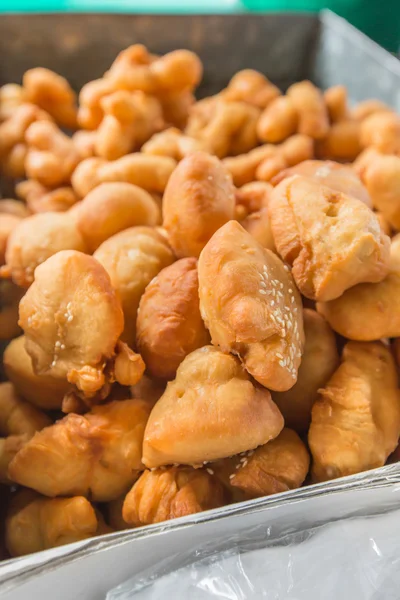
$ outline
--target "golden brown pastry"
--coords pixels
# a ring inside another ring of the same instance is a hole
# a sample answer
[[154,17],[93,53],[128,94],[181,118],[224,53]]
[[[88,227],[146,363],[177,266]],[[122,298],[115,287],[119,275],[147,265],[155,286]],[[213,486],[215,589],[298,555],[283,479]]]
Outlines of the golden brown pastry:
[[372,146],[377,150],[386,154],[396,153],[400,152],[400,116],[393,112],[376,112],[364,119],[361,125],[361,144],[364,148]]
[[373,341],[388,337],[400,337],[400,236],[394,236],[391,246],[391,257],[388,275],[380,283],[369,283],[359,284],[349,289],[340,297],[332,301],[317,304],[318,312],[324,316],[335,331],[349,339],[359,341]]
[[6,262],[5,266],[0,270],[0,274],[4,277],[10,278],[21,287],[28,288],[34,280],[36,268],[50,257],[63,250],[73,250],[85,252],[87,248],[83,238],[70,215],[61,213],[40,213],[22,220],[14,229],[8,240],[5,258]]
[[12,116],[14,112],[19,106],[25,102],[25,92],[21,85],[10,83],[0,86],[0,123],[6,120]]
[[180,363],[192,351],[209,343],[210,337],[200,314],[198,288],[197,260],[193,258],[184,258],[165,268],[157,275],[147,287],[141,298],[138,312],[136,340],[138,352],[142,355],[149,375],[161,379],[173,379]]
[[314,178],[294,175],[278,184],[271,196],[269,206],[273,234],[276,247],[280,256],[292,266],[292,274],[302,294],[308,298],[320,301],[328,301],[339,297],[347,289],[361,282],[379,282],[387,275],[389,263],[389,239],[381,230],[377,219],[370,209],[357,199],[321,184]]
[[295,384],[303,350],[304,338],[301,299],[288,269],[275,254],[265,249],[236,222],[230,221],[214,235],[201,254],[198,264],[200,305],[203,318],[210,332],[213,344],[220,346],[223,351],[237,354],[250,374],[260,383],[272,390],[285,391]]
[[36,375],[33,369],[31,359],[25,348],[25,336],[20,336],[10,342],[4,351],[3,360],[4,370],[8,379],[12,382],[17,392],[24,398],[32,404],[40,408],[47,410],[60,409],[63,397],[71,387],[69,383],[64,379],[59,379],[46,375]]
[[351,111],[351,116],[355,119],[361,121],[365,120],[366,118],[375,113],[382,112],[394,112],[393,109],[380,100],[374,99],[369,99],[360,102],[354,106],[354,107]]
[[22,490],[12,497],[6,520],[6,546],[12,557],[21,556],[89,538],[96,535],[98,526],[98,520],[94,509],[88,500],[79,496],[68,498],[57,498],[51,499],[45,498],[29,490]]
[[133,184],[144,189],[149,192],[159,192],[163,193],[169,178],[176,165],[176,161],[166,156],[153,156],[138,152],[124,156],[114,162],[95,157],[85,159],[76,168],[71,178],[72,186],[77,195],[83,199],[89,192],[100,184],[106,182],[124,182]]
[[310,81],[303,81],[294,84],[289,87],[287,91],[287,95],[293,103],[294,107],[298,114],[299,119],[298,128],[298,133],[307,135],[314,139],[320,139],[325,137],[329,130],[329,122],[328,113],[323,96],[319,89],[314,86]]
[[319,140],[316,146],[316,153],[318,157],[329,159],[350,162],[354,161],[363,149],[360,138],[362,126],[358,121],[349,119],[341,120],[332,124],[325,138]]
[[119,90],[102,98],[100,103],[104,116],[97,130],[95,140],[95,154],[107,160],[115,160],[135,150],[139,150],[143,143],[164,126],[161,104],[156,98],[147,95],[140,91],[130,92],[123,90]]
[[271,102],[263,112],[260,117],[257,124],[257,133],[259,138],[262,142],[273,143],[278,143],[283,141],[290,136],[296,133],[299,117],[294,103],[289,96],[279,96]]
[[254,181],[243,186],[236,191],[236,215],[242,227],[260,243],[265,248],[275,251],[268,209],[269,198],[272,191],[272,187],[269,183]]
[[333,161],[306,160],[290,168],[286,169],[273,178],[272,184],[276,185],[284,179],[294,175],[298,175],[315,178],[320,183],[334,190],[354,197],[361,201],[369,207],[372,208],[371,200],[367,190],[356,173],[350,166],[341,164]]
[[315,311],[310,309],[303,309],[305,341],[304,350],[296,384],[289,390],[285,392],[273,392],[272,397],[283,415],[286,426],[302,434],[308,430],[311,418],[311,409],[316,399],[319,388],[323,387],[336,369],[339,363],[339,357],[334,334],[325,319]]
[[244,492],[246,498],[252,498],[266,496],[300,487],[306,478],[309,469],[310,459],[306,447],[297,434],[290,429],[284,428],[277,438],[257,448],[254,452],[250,453],[241,460],[239,469],[234,470],[230,479],[230,484]]
[[81,88],[79,95],[79,107],[77,117],[79,126],[86,130],[92,131],[97,130],[103,118],[104,114],[101,104],[102,99],[108,95],[116,91],[116,87],[110,79],[101,78],[90,81]]
[[400,431],[400,400],[395,363],[389,349],[380,343],[366,343],[348,342],[343,351],[342,363],[324,388],[320,390],[319,397],[312,408],[312,419],[308,436],[308,440],[313,460],[312,472],[313,480],[317,482],[353,474],[384,465],[389,455],[397,447]]
[[138,383],[130,387],[130,394],[132,398],[141,399],[146,401],[153,407],[155,404],[163,394],[166,386],[165,382],[157,380],[151,378],[145,374]]
[[211,476],[205,469],[196,469],[185,467],[170,467],[166,469],[147,470],[143,473],[126,496],[123,506],[123,518],[129,525],[138,526],[156,523],[197,513],[202,511],[220,507],[224,505],[224,491],[222,486],[216,478]]
[[7,280],[0,280],[0,340],[8,340],[13,338],[21,332],[18,322],[18,318],[19,302],[25,292],[13,283]]
[[73,205],[77,203],[79,199],[78,197],[70,186],[65,186],[54,189],[50,189],[44,186],[35,180],[31,179],[17,183],[16,190],[18,197],[24,200],[30,212],[34,214],[42,212],[64,212],[70,209]]
[[141,151],[145,154],[161,156],[168,156],[174,159],[178,162],[193,152],[201,151],[204,149],[201,141],[186,135],[183,132],[176,128],[170,128],[154,135],[142,146]]
[[159,223],[160,217],[160,211],[150,194],[143,189],[128,183],[117,182],[115,183],[103,183],[90,192],[82,201],[76,204],[71,212],[76,225],[82,236],[90,252],[94,252],[104,241],[120,231],[139,225],[146,225],[153,226]]
[[52,122],[43,120],[32,123],[27,130],[25,134],[25,141],[28,149],[24,164],[27,177],[36,180],[43,185],[52,188],[60,187],[69,183],[73,171],[82,158],[72,140],[65,134]]
[[367,167],[363,171],[362,176],[365,184],[371,197],[374,208],[380,211],[394,229],[400,229],[400,156],[392,156],[376,155]]
[[25,218],[31,214],[29,210],[24,203],[14,199],[0,199],[0,211],[1,215],[6,214],[15,216],[21,218]]
[[27,101],[38,106],[50,114],[61,127],[72,129],[76,127],[77,108],[76,105],[76,96],[66,79],[48,69],[42,68],[34,68],[25,72],[23,78],[23,84],[24,94]]
[[175,380],[169,383],[165,392],[153,408],[146,428],[143,446],[143,463],[149,468],[176,463],[194,465],[230,456],[252,449],[276,437],[283,427],[283,418],[271,398],[269,391],[254,384],[238,359],[212,346],[206,346],[189,354],[178,368]]
[[71,414],[35,435],[17,454],[9,466],[9,475],[13,481],[31,488],[47,496],[81,495],[90,498],[94,501],[107,502],[117,498],[129,489],[138,476],[138,472],[143,469],[141,458],[143,435],[151,407],[144,401],[131,399],[114,401],[94,408],[84,415]]
[[226,101],[239,101],[244,102],[262,109],[269,105],[275,98],[281,94],[280,90],[261,73],[252,69],[244,69],[236,73],[231,79],[227,87],[220,93]]
[[3,483],[10,483],[8,476],[8,466],[15,455],[34,434],[36,432],[51,424],[51,420],[42,412],[18,396],[13,385],[9,382],[5,383],[0,383],[0,435],[5,437],[0,440],[0,481]]
[[340,121],[344,120],[348,118],[347,94],[347,90],[345,86],[341,85],[337,85],[329,88],[324,92],[324,98],[325,102],[328,112],[331,123],[336,123]]
[[[122,307],[105,269],[92,257],[76,251],[63,251],[56,254],[36,269],[35,280],[20,303],[20,324],[25,333],[25,347],[32,360],[34,371],[39,375],[44,374],[59,378],[65,378],[72,383],[88,397],[94,395],[107,381],[106,362],[124,350],[116,347],[124,326]],[[139,377],[130,384],[137,383]]]
[[94,256],[103,266],[109,275],[113,286],[121,300],[125,321],[122,339],[132,346],[135,342],[137,312],[139,305],[140,299],[150,281],[164,268],[173,263],[175,259],[174,255],[165,237],[152,228],[148,227],[134,227],[121,232],[106,240],[96,251]]
[[229,173],[218,159],[207,154],[198,152],[191,155],[181,161],[173,173],[169,181],[163,197],[163,226],[168,233],[168,238],[175,253],[180,258],[190,256],[198,257],[202,249],[211,237],[220,227],[234,217],[235,197],[234,187]]
[[16,227],[22,222],[22,218],[15,215],[5,213],[0,215],[0,265],[4,265],[6,260],[6,252],[9,238]]

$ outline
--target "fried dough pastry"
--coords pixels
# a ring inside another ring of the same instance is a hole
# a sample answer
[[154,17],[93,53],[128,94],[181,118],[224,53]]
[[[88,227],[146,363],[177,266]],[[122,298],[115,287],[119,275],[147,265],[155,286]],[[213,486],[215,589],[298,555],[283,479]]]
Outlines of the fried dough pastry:
[[400,156],[391,156],[377,155],[365,169],[362,176],[375,208],[380,211],[393,228],[400,229]]
[[347,88],[342,85],[338,85],[328,88],[324,93],[324,98],[326,106],[331,123],[335,123],[347,119],[349,116]]
[[0,340],[8,340],[13,338],[21,332],[18,324],[18,314],[19,302],[25,292],[13,283],[7,280],[0,280]]
[[6,437],[0,438],[0,482],[5,483],[10,483],[8,476],[8,468],[9,464],[15,455],[34,434],[36,432],[51,424],[51,420],[42,412],[18,396],[13,385],[8,382],[6,383],[0,383],[0,435]]
[[41,213],[28,217],[20,222],[9,237],[6,253],[6,264],[0,271],[2,277],[10,278],[19,286],[27,288],[31,285],[34,279],[36,268],[50,257],[63,250],[73,250],[85,252],[87,248],[83,238],[76,226],[71,216],[63,213]]
[[96,138],[96,131],[77,130],[71,137],[72,140],[80,155],[82,160],[87,158],[94,157],[96,154],[95,150]]
[[47,121],[36,121],[30,125],[25,134],[25,139],[28,150],[25,160],[25,170],[28,178],[34,179],[43,185],[51,188],[55,188],[69,183],[72,174],[75,168],[80,161],[81,157],[73,141],[58,128],[54,123]]
[[45,68],[34,68],[24,72],[23,81],[24,94],[27,101],[38,106],[50,114],[60,127],[64,127],[70,129],[74,129],[77,124],[77,117],[76,96],[66,79],[50,70]]
[[308,440],[313,460],[312,473],[313,480],[317,482],[353,474],[384,465],[389,455],[397,447],[400,431],[400,398],[397,386],[397,372],[390,350],[380,343],[364,343],[350,342],[344,347],[341,365],[324,388],[320,390],[318,399],[312,408],[312,419],[308,436]]
[[73,205],[77,203],[79,199],[78,197],[70,186],[65,186],[55,189],[50,189],[44,186],[34,179],[31,179],[17,183],[16,188],[16,192],[18,196],[25,201],[30,212],[34,214],[44,212],[64,212],[70,209]]
[[239,356],[248,372],[260,383],[271,390],[284,391],[289,389],[296,383],[304,342],[304,338],[301,299],[288,269],[275,254],[265,249],[244,230],[237,222],[231,221],[224,226],[214,235],[201,254],[198,265],[200,305],[202,316],[210,332],[213,344],[220,346],[224,352],[232,352]]
[[4,176],[10,179],[17,179],[25,177],[25,163],[28,151],[27,147],[25,143],[17,143],[11,148],[9,152],[4,158],[1,165],[1,171]]
[[132,398],[141,399],[146,401],[153,407],[165,391],[166,383],[161,381],[157,380],[151,378],[145,374],[138,383],[130,387],[130,394]]
[[25,146],[25,134],[29,126],[36,121],[51,121],[51,117],[44,111],[32,104],[24,103],[17,108],[9,119],[0,124],[0,164],[2,164],[2,169],[4,172],[4,165],[13,149],[19,145]]
[[16,109],[22,104],[26,102],[25,93],[24,89],[19,84],[9,83],[4,85],[0,87],[0,123],[6,120],[11,117]]
[[17,227],[22,220],[21,217],[14,215],[5,213],[0,215],[0,265],[4,265],[6,261],[6,251],[9,238],[14,229]]
[[86,539],[96,535],[98,526],[98,520],[94,509],[88,500],[79,496],[68,498],[58,498],[50,499],[42,497],[30,490],[22,490],[12,497],[6,520],[6,545],[11,557],[17,557]]
[[260,117],[257,124],[257,133],[259,138],[262,142],[273,143],[278,143],[283,141],[296,132],[298,124],[298,113],[295,105],[292,99],[288,96],[279,96],[271,102],[263,112]]
[[99,126],[104,116],[104,113],[101,104],[102,99],[116,91],[116,87],[110,79],[103,78],[90,81],[81,88],[79,95],[79,106],[77,116],[79,126],[88,131],[95,131]]
[[157,275],[147,287],[141,298],[138,312],[136,341],[138,350],[144,359],[148,373],[152,376],[162,379],[173,379],[179,365],[186,356],[194,350],[208,344],[211,341],[200,314],[198,288],[197,260],[193,258],[184,258],[165,268]]
[[272,184],[276,185],[286,178],[297,175],[314,178],[320,183],[334,190],[354,197],[361,201],[370,208],[372,208],[371,200],[367,190],[356,173],[350,166],[337,163],[333,161],[307,160],[287,169],[286,169],[273,178]]
[[152,135],[163,128],[164,124],[161,105],[158,100],[139,91],[133,92],[119,90],[99,100],[104,116],[97,130],[95,140],[95,151],[96,155],[107,160],[115,160],[135,150],[139,150],[143,143],[150,139]]
[[200,141],[184,134],[183,132],[176,128],[170,128],[152,136],[141,148],[141,152],[145,154],[161,156],[169,156],[178,162],[190,154],[195,152],[204,150],[203,145]]
[[350,162],[354,161],[361,152],[363,148],[361,144],[361,132],[362,126],[358,121],[349,119],[342,120],[332,124],[326,136],[316,144],[316,155],[322,158]]
[[305,479],[309,470],[310,460],[306,447],[297,434],[290,429],[284,428],[277,438],[259,447],[241,461],[241,467],[234,471],[230,479],[230,485],[238,488],[244,492],[246,498],[253,498],[266,496],[295,489],[301,486]]
[[150,281],[164,268],[173,263],[175,259],[174,255],[166,239],[152,227],[134,227],[121,232],[106,240],[96,251],[94,256],[103,266],[109,275],[112,285],[117,292],[122,304],[125,323],[122,339],[130,345],[134,347],[136,332],[136,320],[140,299]]
[[271,395],[284,417],[285,425],[301,434],[307,432],[311,418],[311,409],[317,397],[318,390],[325,385],[336,369],[339,363],[339,357],[334,334],[325,319],[315,311],[310,309],[303,309],[305,341],[304,350],[296,384],[288,391],[279,393],[275,392]]
[[17,454],[9,466],[9,475],[12,480],[50,497],[72,495],[82,495],[94,501],[107,502],[115,499],[128,490],[137,478],[143,467],[141,460],[143,435],[150,410],[150,405],[146,401],[132,399],[115,401],[94,408],[84,415],[71,414],[35,435]]
[[374,99],[369,99],[360,102],[354,106],[350,113],[352,118],[357,119],[355,120],[363,121],[372,114],[380,112],[394,112],[393,109],[380,100]]
[[261,112],[258,108],[244,102],[227,102],[222,97],[215,96],[197,102],[191,109],[185,133],[190,136],[201,141],[210,153],[221,159],[229,155],[233,156],[248,152],[258,144],[257,131],[257,123]]
[[32,404],[40,408],[47,410],[56,410],[61,408],[62,400],[65,394],[67,393],[71,386],[65,379],[59,379],[46,375],[36,375],[33,369],[31,359],[25,348],[25,336],[19,336],[9,343],[4,352],[3,359],[4,369],[7,377],[13,384],[17,392],[24,398]]
[[197,55],[191,51],[182,49],[170,52],[160,57],[149,54],[146,48],[139,44],[135,44],[122,51],[114,61],[106,75],[118,89],[139,90],[149,94],[160,95],[191,91],[200,83],[203,71],[202,63]]
[[319,139],[323,138],[328,134],[329,128],[329,121],[328,114],[323,95],[320,90],[313,85],[310,81],[303,81],[294,84],[289,87],[287,91],[287,95],[292,102],[298,114],[299,119],[298,128],[298,133],[307,135],[314,139]]
[[105,371],[107,361],[115,357],[117,342],[124,325],[122,308],[106,271],[93,257],[74,251],[62,251],[53,256],[37,268],[34,282],[20,302],[20,325],[24,329],[26,350],[31,357],[34,370],[39,376],[43,374],[66,379],[72,383],[88,397],[95,394],[106,382],[107,375]]
[[163,226],[167,231],[170,244],[178,258],[193,256],[197,258],[207,242],[222,225],[234,217],[235,199],[235,190],[229,173],[217,158],[207,154],[198,152],[187,157],[180,162],[171,176],[165,191],[163,199]]
[[400,116],[393,112],[376,112],[363,120],[361,126],[361,144],[364,148],[372,146],[380,152],[387,154],[395,154],[400,152]]
[[381,231],[378,220],[371,210],[357,199],[321,184],[315,179],[295,175],[282,181],[274,190],[270,199],[269,208],[275,245],[282,258],[292,266],[292,274],[302,294],[308,298],[320,301],[328,301],[339,297],[347,289],[361,282],[379,282],[387,275],[389,263],[389,238]]
[[388,275],[380,283],[369,283],[359,284],[349,289],[340,297],[333,301],[317,304],[317,309],[327,320],[333,329],[346,338],[357,341],[371,341],[400,336],[400,240],[397,235],[393,240],[391,246],[391,255],[389,271]]
[[71,213],[89,251],[93,252],[106,240],[115,234],[121,231],[137,225],[145,225],[154,226],[160,222],[160,210],[150,194],[143,189],[129,183],[115,182],[115,183],[102,183],[89,193],[82,201],[75,205]]
[[216,478],[211,475],[204,469],[196,469],[185,467],[171,467],[166,469],[146,470],[140,477],[126,496],[123,506],[123,518],[130,526],[141,526],[160,522],[189,515],[219,507],[224,505],[224,491],[222,486]]
[[243,228],[249,233],[265,248],[275,252],[275,247],[273,239],[268,209],[269,198],[272,191],[272,186],[266,182],[253,182],[247,184],[236,190],[236,210],[237,216],[241,214],[241,218],[238,219]]
[[226,101],[237,101],[244,102],[259,108],[263,109],[267,106],[277,97],[281,94],[280,90],[260,72],[252,69],[244,69],[236,73],[231,79],[227,87],[220,93]]
[[1,215],[6,214],[15,216],[21,218],[25,218],[31,214],[29,210],[26,205],[22,202],[18,200],[14,199],[0,199],[0,211]]
[[73,188],[79,197],[83,198],[94,188],[100,184],[106,182],[124,182],[133,184],[144,189],[149,192],[158,192],[163,193],[167,184],[168,180],[177,163],[171,157],[146,155],[142,153],[134,153],[124,156],[117,160],[110,162],[100,158],[89,158],[82,161],[75,170],[71,179]]
[[149,468],[176,463],[194,465],[231,456],[257,447],[276,437],[283,427],[283,418],[271,398],[269,391],[254,384],[238,359],[212,346],[206,346],[189,354],[178,368],[175,380],[169,383],[165,392],[153,409],[146,427],[143,445],[143,463]]

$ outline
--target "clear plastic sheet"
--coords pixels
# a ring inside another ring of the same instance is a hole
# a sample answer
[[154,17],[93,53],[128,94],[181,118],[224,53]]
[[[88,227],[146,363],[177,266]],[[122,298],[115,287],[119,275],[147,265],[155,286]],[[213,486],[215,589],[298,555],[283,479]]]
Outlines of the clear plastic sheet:
[[[363,600],[395,600],[399,599],[400,573],[400,539],[399,532],[400,509],[379,515],[347,518],[283,535],[277,539],[270,538],[264,524],[255,528],[241,544],[232,538],[232,548],[221,552],[199,548],[183,567],[173,570],[177,558],[164,561],[114,589],[107,596],[107,600],[162,600],[166,599],[215,600],[243,600],[263,598],[270,600],[335,600],[339,598]],[[258,539],[264,528],[264,540]]]

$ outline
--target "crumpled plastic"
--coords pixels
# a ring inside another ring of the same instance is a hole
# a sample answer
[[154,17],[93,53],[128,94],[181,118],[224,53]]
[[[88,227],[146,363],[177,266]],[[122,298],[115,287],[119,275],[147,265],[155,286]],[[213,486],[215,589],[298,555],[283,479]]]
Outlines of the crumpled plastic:
[[245,600],[263,598],[270,600],[335,600],[339,598],[359,600],[397,600],[400,596],[400,538],[399,533],[400,509],[382,515],[345,519],[290,534],[256,549],[251,549],[251,540],[247,544],[249,549],[236,547],[221,553],[212,553],[208,556],[167,574],[160,575],[167,565],[154,565],[153,572],[137,576],[108,593],[107,600],[163,600],[168,599],[213,600]]

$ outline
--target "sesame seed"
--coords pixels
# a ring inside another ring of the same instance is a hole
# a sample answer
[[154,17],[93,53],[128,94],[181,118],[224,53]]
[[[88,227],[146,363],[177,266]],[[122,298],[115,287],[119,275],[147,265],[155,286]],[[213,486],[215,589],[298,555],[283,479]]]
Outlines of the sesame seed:
[[67,319],[68,322],[72,322],[73,318],[73,315],[69,315]]
[[266,295],[266,291],[262,289],[259,289],[259,293],[263,295]]
[[283,355],[280,353],[276,353],[276,357],[280,359],[283,359]]
[[282,282],[279,282],[280,288],[283,289],[284,289],[284,286]]
[[248,460],[246,459],[243,464],[243,468],[244,467],[248,464]]
[[280,359],[279,364],[281,367],[285,367],[286,366],[286,362],[284,358],[283,360],[281,360]]
[[235,468],[236,470],[240,468],[241,466],[240,462]]
[[210,468],[205,469],[207,470],[207,471],[210,475],[214,475],[214,471]]
[[56,365],[56,359],[54,359],[51,364],[51,367],[55,367]]
[[261,287],[266,288],[266,283],[263,281],[260,282]]
[[61,350],[65,350],[66,347],[65,344],[61,344],[60,346]]
[[56,348],[60,348],[61,347],[61,343],[60,341],[56,341],[55,346]]
[[274,306],[275,305],[275,301],[273,300],[271,300],[271,306]]
[[284,337],[285,335],[285,330],[283,327],[281,330],[281,336]]
[[295,303],[295,299],[293,295],[291,298],[291,302],[294,303]]
[[235,474],[231,474],[229,477],[230,480],[234,478],[235,476]]
[[293,293],[293,292],[292,288],[289,288],[288,291],[289,293]]

